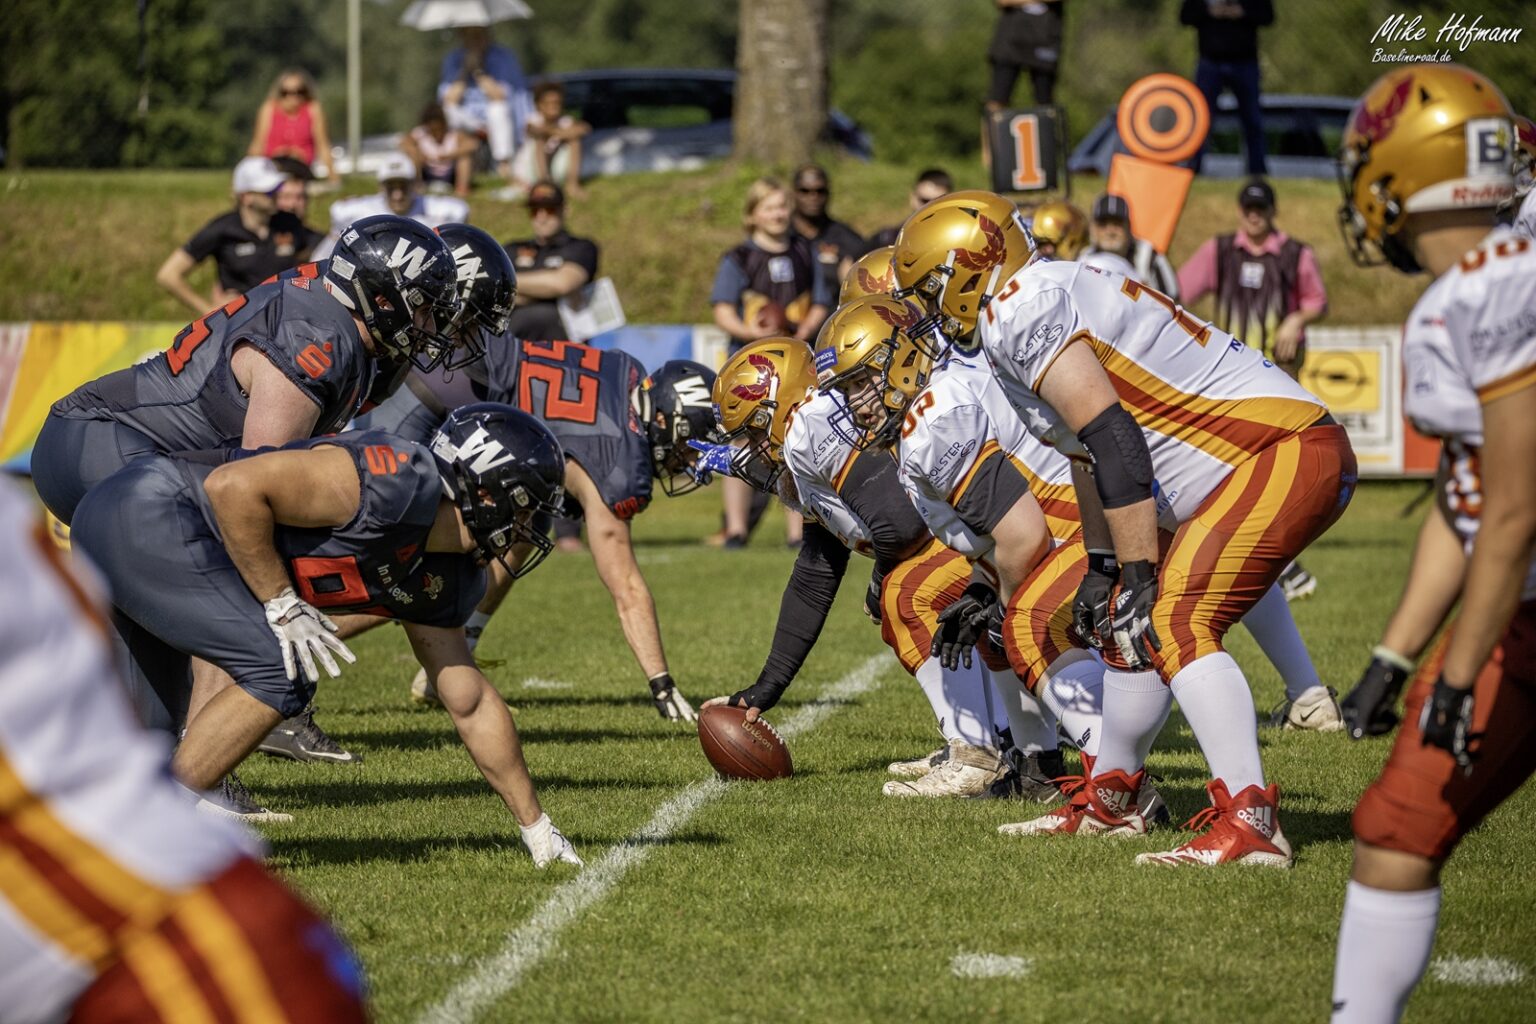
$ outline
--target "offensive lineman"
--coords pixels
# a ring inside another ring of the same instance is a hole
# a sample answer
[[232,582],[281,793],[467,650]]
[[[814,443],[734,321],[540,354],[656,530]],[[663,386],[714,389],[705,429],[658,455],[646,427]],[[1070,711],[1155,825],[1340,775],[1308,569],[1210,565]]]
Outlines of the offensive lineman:
[[[1342,142],[1342,227],[1355,258],[1437,278],[1412,314],[1442,317],[1448,345],[1433,389],[1405,388],[1405,410],[1417,424],[1476,452],[1483,502],[1456,623],[1415,679],[1405,702],[1403,724],[1382,773],[1363,795],[1354,815],[1355,855],[1340,928],[1333,989],[1333,1022],[1395,1022],[1429,961],[1440,907],[1439,871],[1464,836],[1536,771],[1536,602],[1521,599],[1536,537],[1536,417],[1536,250],[1530,240],[1495,224],[1496,207],[1512,193],[1513,114],[1494,83],[1457,64],[1400,67],[1378,79],[1358,102]],[[1405,334],[1405,367],[1434,361],[1433,335],[1411,330]],[[1393,695],[1382,692],[1358,704],[1361,721],[1376,722],[1389,708]]]
[[462,628],[485,590],[484,566],[495,560],[513,577],[529,572],[551,549],[541,518],[559,511],[564,460],[558,442],[535,418],[505,406],[483,404],[456,410],[427,448],[380,432],[351,433],[306,441],[216,467],[166,456],[139,460],[91,490],[77,512],[74,543],[102,567],[113,587],[118,608],[139,629],[132,657],[174,708],[190,656],[209,661],[234,679],[190,719],[171,766],[187,786],[206,790],[243,759],[277,721],[309,703],[322,666],[335,677],[335,656],[354,661],[326,613],[347,612],[398,618],[478,767],[514,815],[536,864],[580,860],[539,806],[506,704],[472,661]]
[[[1088,549],[1115,549],[1119,591],[1112,571],[1089,570],[1073,609],[1080,636],[1111,634],[1100,753],[1084,807],[1064,808],[1055,831],[1120,834],[1144,829],[1133,810],[1146,754],[1176,696],[1211,766],[1209,831],[1168,854],[1141,854],[1137,863],[1207,865],[1237,862],[1289,867],[1292,857],[1277,820],[1278,788],[1264,783],[1251,694],[1240,669],[1222,647],[1224,633],[1264,596],[1288,561],[1338,519],[1352,494],[1357,469],[1346,436],[1320,402],[1259,356],[1137,282],[1079,264],[1030,261],[1029,238],[1009,201],[987,192],[948,195],[913,215],[899,235],[893,262],[901,294],[918,295],[944,320],[957,343],[984,349],[1010,402],[1026,416],[1030,396],[1038,396],[1074,431],[1093,458],[1095,487],[1078,490]],[[1154,507],[1157,511],[1180,524],[1160,567]]]

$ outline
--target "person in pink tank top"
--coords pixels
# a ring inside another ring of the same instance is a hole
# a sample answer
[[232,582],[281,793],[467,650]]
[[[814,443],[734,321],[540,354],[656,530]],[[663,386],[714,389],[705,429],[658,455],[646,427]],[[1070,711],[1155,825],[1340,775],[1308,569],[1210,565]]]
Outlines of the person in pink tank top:
[[274,82],[269,95],[259,110],[248,154],[292,163],[307,169],[316,168],[319,176],[329,178],[332,172],[329,134],[323,110],[317,100],[315,84],[309,73],[301,69],[291,68],[282,72]]

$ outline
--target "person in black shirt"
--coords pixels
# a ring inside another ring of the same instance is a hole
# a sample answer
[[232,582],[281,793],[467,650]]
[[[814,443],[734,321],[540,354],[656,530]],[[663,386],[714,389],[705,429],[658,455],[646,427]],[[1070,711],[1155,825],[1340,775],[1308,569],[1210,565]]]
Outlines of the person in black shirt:
[[989,112],[1006,109],[1012,103],[1012,95],[1020,73],[1029,70],[1035,103],[1039,105],[1052,105],[1063,37],[1063,18],[1064,0],[996,0],[999,17],[987,55],[993,73],[985,107]]
[[565,194],[554,182],[544,181],[534,184],[527,199],[534,234],[533,238],[504,243],[517,271],[517,303],[509,323],[509,331],[520,338],[534,340],[562,340],[567,333],[560,319],[557,304],[558,300],[577,292],[596,277],[600,250],[592,240],[572,236],[564,227]]
[[[186,243],[172,252],[156,273],[156,282],[200,316],[225,304],[277,274],[301,264],[322,235],[306,226],[294,213],[277,210],[277,197],[288,178],[266,157],[248,157],[237,163],[232,184],[237,208],[210,221]],[[211,255],[215,260],[218,279],[210,299],[197,292],[187,279],[196,266]]]
[[[1234,94],[1243,128],[1248,175],[1267,175],[1265,143],[1260,102],[1260,73],[1257,36],[1258,28],[1274,23],[1274,10],[1271,0],[1184,0],[1180,15],[1181,23],[1197,29],[1199,54],[1195,80],[1214,116],[1218,97],[1224,89]],[[1195,169],[1198,173],[1201,156],[1197,157]]]
[[866,252],[868,247],[863,237],[846,224],[833,219],[827,212],[830,197],[829,180],[825,170],[816,164],[806,164],[795,171],[792,226],[795,232],[810,243],[814,257],[831,281],[841,281],[857,258]]

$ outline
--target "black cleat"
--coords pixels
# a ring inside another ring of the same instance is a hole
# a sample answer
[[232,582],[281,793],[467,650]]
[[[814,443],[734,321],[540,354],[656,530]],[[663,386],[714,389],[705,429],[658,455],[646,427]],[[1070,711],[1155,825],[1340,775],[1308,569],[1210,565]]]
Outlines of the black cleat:
[[198,811],[212,816],[238,820],[248,823],[280,824],[293,821],[291,814],[271,811],[256,800],[234,772],[230,772],[221,782],[219,787],[201,796],[196,805]]
[[303,762],[321,762],[350,764],[361,763],[362,757],[341,747],[315,723],[312,705],[298,715],[283,721],[264,738],[257,749],[264,753]]

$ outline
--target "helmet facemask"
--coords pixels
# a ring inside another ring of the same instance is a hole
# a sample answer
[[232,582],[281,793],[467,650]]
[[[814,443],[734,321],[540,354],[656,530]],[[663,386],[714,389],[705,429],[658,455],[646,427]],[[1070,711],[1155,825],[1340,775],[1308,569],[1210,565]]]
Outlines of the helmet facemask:
[[[548,519],[564,514],[561,505],[563,491],[557,487],[552,499],[540,501],[523,484],[515,484],[500,495],[477,482],[461,463],[456,462],[453,467],[458,504],[465,526],[475,543],[471,554],[482,563],[499,562],[512,579],[526,575],[539,565],[555,546],[548,535]],[[532,550],[513,567],[506,556],[517,545],[526,545]]]
[[739,428],[724,434],[724,442],[737,447],[731,459],[731,475],[745,482],[757,490],[772,494],[784,468],[781,444],[774,443],[771,435],[774,413],[778,406],[776,394],[778,381],[776,377],[770,397],[761,401]]
[[854,365],[840,373],[823,378],[822,391],[831,390],[841,398],[838,409],[828,417],[834,429],[842,439],[858,450],[893,447],[898,441],[907,410],[919,391],[927,386],[932,366],[943,354],[946,344],[938,326],[940,318],[930,314],[906,329],[895,327],[884,341],[873,347]]

